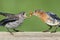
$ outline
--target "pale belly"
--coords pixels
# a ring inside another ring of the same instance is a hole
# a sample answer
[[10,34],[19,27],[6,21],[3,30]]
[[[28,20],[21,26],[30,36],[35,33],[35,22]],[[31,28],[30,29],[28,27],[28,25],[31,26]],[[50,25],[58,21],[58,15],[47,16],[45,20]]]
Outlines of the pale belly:
[[55,20],[54,24],[53,21],[47,20],[46,22],[47,24],[52,26],[59,25],[60,25],[60,21],[59,23],[58,20]]
[[19,26],[19,24],[20,26],[23,21],[22,20],[18,21],[20,20],[14,22],[10,22],[5,25],[5,27],[10,28],[15,28]]

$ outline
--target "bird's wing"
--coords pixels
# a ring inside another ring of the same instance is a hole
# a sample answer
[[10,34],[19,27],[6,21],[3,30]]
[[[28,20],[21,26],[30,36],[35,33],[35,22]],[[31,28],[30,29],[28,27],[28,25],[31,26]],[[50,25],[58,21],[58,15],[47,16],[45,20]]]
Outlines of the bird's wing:
[[53,16],[57,16],[57,15],[51,12],[46,12],[48,15],[52,17]]
[[19,19],[15,18],[16,19],[11,19],[7,18],[9,19],[4,19],[0,21],[0,24],[3,25],[4,25],[10,22],[13,22]]
[[60,18],[55,14],[51,12],[47,12],[48,15],[54,19],[60,20]]
[[6,17],[9,17],[14,15],[15,14],[6,13],[0,12],[0,15],[2,15]]

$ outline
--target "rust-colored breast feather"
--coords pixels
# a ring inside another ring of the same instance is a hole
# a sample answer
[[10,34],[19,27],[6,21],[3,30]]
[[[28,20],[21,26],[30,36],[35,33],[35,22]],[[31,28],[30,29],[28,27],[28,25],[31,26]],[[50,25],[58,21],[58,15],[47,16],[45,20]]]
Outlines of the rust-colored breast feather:
[[40,15],[41,19],[45,22],[46,22],[49,16],[45,13],[41,14]]

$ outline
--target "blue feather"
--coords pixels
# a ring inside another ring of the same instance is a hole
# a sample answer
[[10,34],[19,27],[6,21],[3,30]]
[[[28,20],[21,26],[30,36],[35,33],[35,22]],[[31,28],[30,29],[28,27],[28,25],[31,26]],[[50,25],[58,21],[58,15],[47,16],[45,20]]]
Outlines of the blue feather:
[[53,18],[53,19],[60,20],[60,18],[55,14],[50,12],[46,12],[49,16]]

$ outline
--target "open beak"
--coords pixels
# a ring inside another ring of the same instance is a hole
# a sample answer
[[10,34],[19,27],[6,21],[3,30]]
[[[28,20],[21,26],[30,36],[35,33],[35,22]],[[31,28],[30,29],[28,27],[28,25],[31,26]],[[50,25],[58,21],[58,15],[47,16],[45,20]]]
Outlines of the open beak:
[[27,15],[25,13],[24,17],[27,18]]
[[30,18],[33,14],[33,12],[30,12]]
[[33,12],[30,12],[30,15],[28,17],[25,13],[24,17],[26,18],[30,18],[33,14]]

